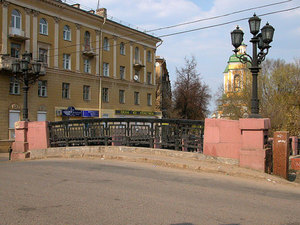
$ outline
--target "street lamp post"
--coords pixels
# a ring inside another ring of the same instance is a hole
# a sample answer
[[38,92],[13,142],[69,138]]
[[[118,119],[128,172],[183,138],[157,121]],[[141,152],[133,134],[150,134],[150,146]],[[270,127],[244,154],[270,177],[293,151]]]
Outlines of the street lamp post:
[[17,79],[23,82],[23,95],[24,93],[23,100],[23,121],[28,121],[28,93],[29,87],[30,85],[35,83],[37,80],[42,74],[40,74],[41,68],[41,63],[35,62],[31,62],[31,54],[29,53],[24,53],[21,60],[16,60],[16,61],[12,63],[12,71]]
[[[261,33],[259,33],[260,29],[260,25],[261,19],[254,14],[248,21],[249,22],[250,32],[253,36],[250,41],[252,44],[253,51],[251,56],[245,53],[238,55],[239,50],[238,49],[242,43],[244,34],[242,30],[237,26],[235,30],[231,32],[232,45],[236,48],[232,51],[234,51],[237,58],[239,58],[240,62],[244,63],[250,63],[251,65],[250,70],[252,74],[252,89],[251,110],[251,114],[248,116],[251,118],[262,118],[259,114],[259,103],[257,85],[257,79],[258,73],[260,70],[259,66],[263,60],[264,61],[267,54],[271,46],[269,44],[272,42],[275,29],[270,25],[268,23],[261,29]],[[258,54],[257,48],[260,50]]]

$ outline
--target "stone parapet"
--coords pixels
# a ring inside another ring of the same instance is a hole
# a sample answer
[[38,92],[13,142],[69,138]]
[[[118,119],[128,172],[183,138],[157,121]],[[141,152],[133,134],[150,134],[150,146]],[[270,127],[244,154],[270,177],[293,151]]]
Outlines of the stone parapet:
[[216,157],[221,157],[235,159],[239,161],[240,166],[265,171],[266,169],[266,161],[267,155],[265,147],[268,137],[268,131],[271,126],[270,119],[267,118],[263,119],[248,118],[250,119],[231,120],[221,119],[205,119],[204,144],[204,154]]

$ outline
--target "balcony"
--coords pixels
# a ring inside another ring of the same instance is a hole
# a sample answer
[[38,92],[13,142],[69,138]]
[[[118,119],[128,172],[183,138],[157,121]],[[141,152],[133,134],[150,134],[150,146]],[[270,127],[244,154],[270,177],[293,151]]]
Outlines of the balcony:
[[8,37],[13,40],[18,41],[24,41],[29,39],[30,38],[26,37],[26,35],[24,31],[20,29],[12,28],[14,27],[9,27],[9,32]]
[[[7,71],[12,71],[12,63],[17,60],[21,60],[18,58],[12,57],[8,55],[0,55],[0,71],[4,70]],[[45,75],[46,73],[46,67],[44,63],[41,63],[41,68],[40,75]]]
[[93,57],[97,54],[96,53],[90,45],[86,45],[82,46],[82,54],[88,57]]
[[142,61],[138,59],[134,59],[134,64],[132,65],[136,68],[134,69],[142,69],[140,68],[145,67],[145,65],[143,65]]
[[0,58],[0,70],[8,70],[6,71],[12,70],[12,64],[16,59],[17,58],[11,57],[8,55],[1,55]]

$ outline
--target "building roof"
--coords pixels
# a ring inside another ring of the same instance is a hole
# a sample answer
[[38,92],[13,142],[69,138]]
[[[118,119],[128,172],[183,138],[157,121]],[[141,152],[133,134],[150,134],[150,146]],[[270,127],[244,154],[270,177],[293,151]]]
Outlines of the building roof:
[[229,67],[228,63],[223,73],[228,73]]
[[[238,57],[234,54],[230,56],[228,62],[228,63],[223,73],[228,73],[229,68],[229,64],[232,63],[241,63]],[[247,62],[247,66],[250,66],[249,62],[248,64]],[[240,55],[239,53],[238,56]],[[247,57],[249,56],[244,56]]]
[[[80,4],[73,4],[67,3],[70,1],[64,0],[56,0],[52,1],[50,0],[46,0],[46,2],[57,5],[62,4],[65,6],[69,7],[70,9],[74,9],[88,14],[99,18],[103,18],[104,20],[104,17],[100,15],[97,15],[94,10],[90,10],[88,11],[80,8]],[[106,18],[106,21],[120,26],[124,28],[135,32],[139,34],[145,35],[152,38],[149,39],[153,39],[157,42],[161,41],[161,38],[155,36],[151,34],[144,32],[141,31],[137,29],[135,29],[129,26],[118,22],[113,20],[112,18]],[[71,0],[70,2],[72,2]],[[1,0],[0,1],[1,3]]]
[[235,54],[234,54],[230,56],[229,59],[228,63],[235,62],[240,62],[240,61]]

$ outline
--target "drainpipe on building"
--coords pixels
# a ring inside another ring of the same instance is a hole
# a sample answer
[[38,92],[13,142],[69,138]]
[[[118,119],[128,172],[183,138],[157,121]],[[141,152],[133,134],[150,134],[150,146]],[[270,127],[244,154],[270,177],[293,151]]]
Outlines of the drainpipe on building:
[[99,118],[102,118],[102,84],[103,68],[103,28],[106,21],[106,12],[103,17],[104,19],[100,31],[101,29],[100,38],[100,60],[99,83]]

